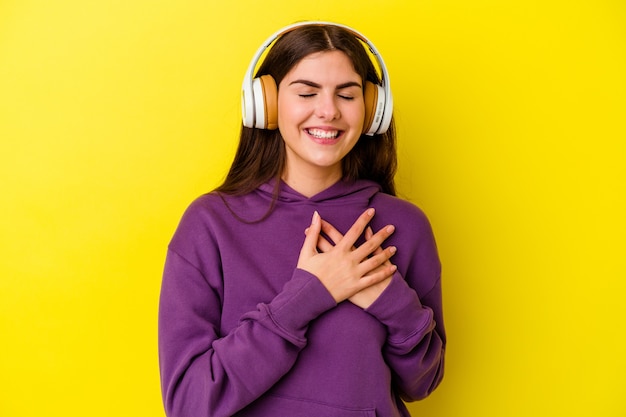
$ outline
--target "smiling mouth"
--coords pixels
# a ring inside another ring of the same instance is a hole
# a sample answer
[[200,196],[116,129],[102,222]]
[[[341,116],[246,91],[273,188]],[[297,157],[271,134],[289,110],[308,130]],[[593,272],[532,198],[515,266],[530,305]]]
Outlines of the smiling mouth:
[[306,133],[318,139],[335,139],[340,136],[341,132],[342,131],[334,130],[311,129],[305,129]]

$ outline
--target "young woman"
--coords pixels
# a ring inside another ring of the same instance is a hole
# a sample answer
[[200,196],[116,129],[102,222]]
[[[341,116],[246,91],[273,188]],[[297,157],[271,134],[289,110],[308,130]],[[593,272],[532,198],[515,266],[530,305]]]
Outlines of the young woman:
[[[442,380],[445,344],[441,299],[440,265],[431,228],[425,215],[414,205],[395,197],[394,180],[396,156],[388,79],[383,62],[369,41],[349,27],[328,23],[314,22],[293,25],[272,36],[260,49],[248,72],[252,74],[263,49],[275,40],[253,81],[247,74],[244,84],[244,123],[236,156],[224,183],[214,191],[195,200],[186,211],[169,245],[161,292],[159,319],[159,349],[164,405],[169,417],[250,416],[258,417],[385,416],[409,416],[403,401],[422,399],[433,391]],[[369,45],[383,71],[382,81],[363,44]]]

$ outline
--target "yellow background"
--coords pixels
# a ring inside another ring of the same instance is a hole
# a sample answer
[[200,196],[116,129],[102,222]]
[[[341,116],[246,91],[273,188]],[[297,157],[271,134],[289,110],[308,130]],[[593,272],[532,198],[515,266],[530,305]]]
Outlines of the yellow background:
[[398,177],[400,192],[426,210],[435,228],[445,272],[444,295],[449,344],[445,382],[429,399],[410,406],[414,416],[464,417],[517,416],[626,416],[626,299],[626,186],[626,5],[621,0],[387,1],[320,0],[308,3],[281,0],[255,1],[1,0],[0,9],[0,416],[163,416],[159,388],[156,345],[157,300],[166,245],[187,203],[220,182],[235,150],[240,119],[240,83],[249,59],[262,41],[281,26],[303,19],[326,19],[350,24],[369,36],[383,54],[390,71],[395,98],[401,165]]

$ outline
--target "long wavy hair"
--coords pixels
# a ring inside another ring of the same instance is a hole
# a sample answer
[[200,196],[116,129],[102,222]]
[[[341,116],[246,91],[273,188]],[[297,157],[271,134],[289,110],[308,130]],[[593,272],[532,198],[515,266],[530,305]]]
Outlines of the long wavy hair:
[[[283,35],[274,43],[257,72],[256,77],[267,74],[271,75],[278,86],[287,73],[301,60],[310,54],[327,51],[340,51],[347,54],[360,78],[379,84],[380,80],[377,72],[361,41],[348,31],[340,27],[329,25],[304,25]],[[278,186],[285,167],[286,157],[285,145],[279,130],[270,130],[242,127],[239,144],[231,167],[224,181],[215,191],[229,195],[241,195],[246,194],[272,179],[276,180],[276,198],[278,191]],[[384,192],[392,195],[396,194],[394,179],[397,166],[395,127],[392,119],[389,129],[383,134],[369,136],[362,134],[352,150],[342,159],[342,173],[345,180],[367,179],[377,182]]]

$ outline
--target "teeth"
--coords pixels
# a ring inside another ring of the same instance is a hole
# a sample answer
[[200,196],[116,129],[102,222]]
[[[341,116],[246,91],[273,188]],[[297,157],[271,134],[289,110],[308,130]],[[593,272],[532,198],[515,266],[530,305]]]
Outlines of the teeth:
[[313,136],[317,138],[326,139],[336,138],[340,132],[336,131],[329,131],[318,129],[308,129],[308,133]]

